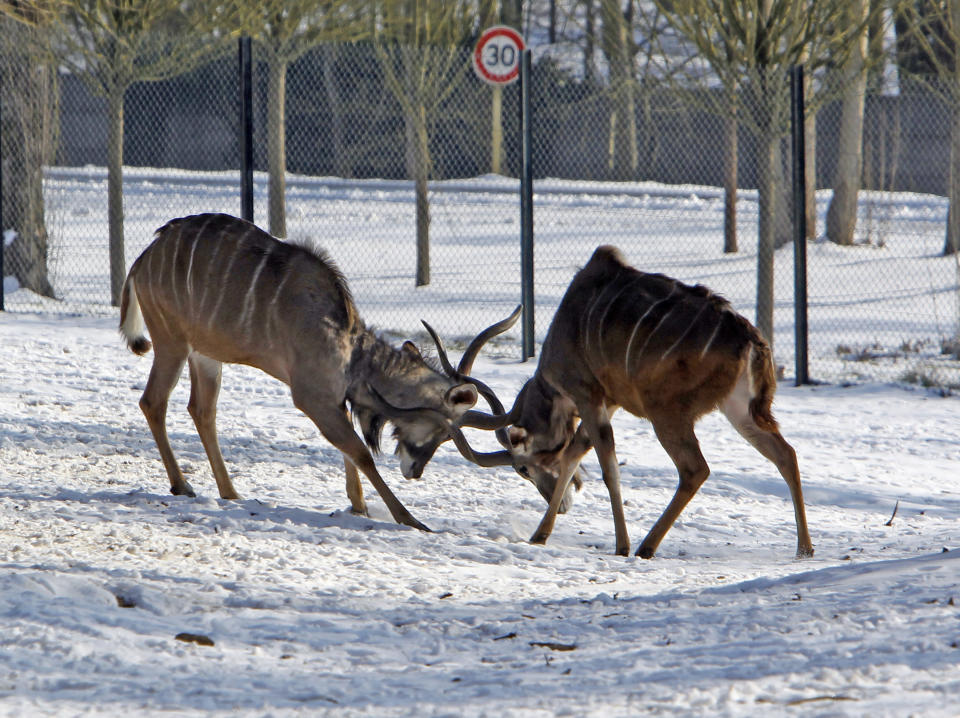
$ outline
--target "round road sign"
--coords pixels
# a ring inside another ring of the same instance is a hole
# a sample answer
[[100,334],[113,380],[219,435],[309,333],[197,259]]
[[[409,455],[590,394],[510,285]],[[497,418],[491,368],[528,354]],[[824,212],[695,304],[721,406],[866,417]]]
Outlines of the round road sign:
[[519,77],[520,57],[524,44],[521,35],[513,28],[506,26],[493,26],[484,31],[480,36],[473,54],[473,67],[479,77],[486,82],[495,85],[502,85],[514,82]]

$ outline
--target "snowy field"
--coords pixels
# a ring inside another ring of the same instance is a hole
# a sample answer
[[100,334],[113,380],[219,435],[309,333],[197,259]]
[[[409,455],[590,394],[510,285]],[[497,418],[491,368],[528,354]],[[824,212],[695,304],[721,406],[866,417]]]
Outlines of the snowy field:
[[[168,418],[171,440],[198,498],[173,497],[138,403],[153,356],[135,358],[118,339],[115,309],[69,315],[11,285],[6,303],[22,308],[0,318],[0,715],[461,716],[956,716],[960,708],[960,398],[900,383],[780,387],[774,411],[799,456],[815,557],[795,560],[796,533],[787,488],[776,472],[717,414],[703,419],[697,432],[713,474],[650,560],[616,557],[609,503],[592,456],[586,486],[544,547],[527,543],[546,507],[536,490],[507,469],[484,470],[468,465],[446,444],[418,481],[404,481],[392,454],[378,460],[388,484],[432,534],[397,526],[367,483],[370,519],[349,514],[340,456],[292,406],[287,388],[255,369],[226,366],[217,422],[223,451],[242,501],[221,501],[187,409],[188,380],[175,389]],[[292,231],[315,235],[318,217],[341,233],[339,243],[323,241],[344,269],[366,319],[406,337],[426,317],[448,338],[462,338],[509,312],[520,287],[510,276],[492,283],[478,271],[495,259],[513,275],[519,254],[498,237],[515,236],[515,199],[491,205],[491,188],[456,198],[457,214],[444,214],[444,193],[435,197],[436,283],[416,294],[409,273],[392,277],[345,250],[355,243],[390,248],[389,228],[413,213],[403,189],[382,183],[358,234],[356,192],[369,205],[369,189],[334,188],[323,206],[310,204],[320,191],[306,183],[292,186]],[[637,265],[714,286],[752,319],[753,256],[720,257],[716,229],[723,207],[707,191],[677,196],[656,189],[633,196],[569,192],[559,183],[537,216],[543,243],[538,334],[545,332],[551,305],[598,242],[619,243]],[[813,243],[811,291],[823,308],[814,328],[855,308],[875,318],[876,333],[848,320],[843,338],[851,347],[896,346],[898,332],[939,339],[952,332],[957,290],[953,260],[936,256],[943,233],[936,199],[887,197],[884,238],[847,250]],[[677,474],[646,423],[622,414],[614,420],[630,536],[635,547],[671,498]],[[101,179],[94,171],[51,188],[47,208],[61,219],[53,233],[62,243],[53,265],[64,276],[79,253],[102,254],[106,237]],[[211,182],[159,186],[146,172],[130,184],[164,203],[128,205],[129,263],[163,220],[203,209],[236,211],[234,198],[210,192]],[[484,350],[474,370],[510,402],[535,366],[517,362],[516,333]],[[672,228],[669,241],[650,247],[645,217]],[[777,331],[790,333],[790,294],[778,300]],[[104,262],[90,260],[88,283],[102,293]],[[630,228],[606,218],[618,207],[634,213]],[[894,293],[879,279],[891,271],[904,281]],[[715,253],[688,251],[706,235]],[[492,437],[471,433],[478,448],[493,449]],[[816,346],[837,361],[833,337]],[[778,342],[778,361],[790,360],[788,339]],[[744,200],[742,225],[748,233],[750,203]],[[465,309],[458,296],[482,295]]]
[[[469,326],[484,326],[509,313],[520,299],[518,181],[496,176],[431,183],[431,281],[428,287],[414,287],[416,233],[411,182],[290,176],[287,187],[288,232],[291,237],[309,237],[325,248],[342,268],[369,323],[408,335],[421,330],[420,318],[427,318],[446,338],[467,335]],[[943,387],[960,387],[960,361],[940,351],[960,333],[960,271],[955,257],[941,257],[946,213],[945,199],[929,195],[863,192],[855,247],[839,247],[825,241],[808,242],[810,377],[831,382],[922,380]],[[689,283],[701,282],[726,296],[747,318],[755,319],[757,192],[740,191],[738,206],[739,252],[723,253],[723,199],[719,188],[638,183],[606,183],[539,180],[534,185],[536,337],[542,341],[554,311],[572,276],[599,243],[616,244],[639,269],[666,273]],[[7,306],[19,310],[111,315],[108,275],[105,171],[93,168],[49,168],[46,183],[46,217],[51,237],[50,272],[61,302],[52,302],[10,285]],[[151,239],[155,229],[174,217],[205,211],[240,212],[237,173],[193,173],[129,167],[125,172],[126,261],[129,266]],[[791,243],[775,252],[775,356],[789,376],[795,376],[794,333],[793,249]],[[256,174],[256,222],[266,227],[266,179]],[[831,193],[818,195],[821,230]]]
[[[227,366],[219,415],[220,439],[242,501],[221,501],[187,411],[187,380],[174,391],[168,423],[171,439],[199,498],[173,497],[137,402],[151,363],[126,351],[111,319],[0,314],[3,367],[0,407],[0,714],[12,716],[137,715],[553,716],[720,715],[953,716],[960,701],[960,448],[960,399],[888,385],[780,388],[774,409],[800,460],[816,557],[797,561],[792,511],[783,480],[716,414],[700,422],[699,437],[714,473],[650,561],[615,556],[609,503],[594,460],[587,465],[592,477],[545,547],[527,543],[545,507],[535,490],[510,471],[475,469],[444,444],[420,481],[403,481],[393,455],[379,460],[387,481],[432,534],[397,526],[370,487],[371,519],[348,513],[340,457],[291,405],[286,387],[253,369]],[[636,545],[669,500],[676,474],[646,423],[620,414],[615,422],[631,538]],[[487,350],[475,368],[503,397],[512,397],[533,368],[516,362],[512,343]],[[189,633],[211,646],[176,639]]]

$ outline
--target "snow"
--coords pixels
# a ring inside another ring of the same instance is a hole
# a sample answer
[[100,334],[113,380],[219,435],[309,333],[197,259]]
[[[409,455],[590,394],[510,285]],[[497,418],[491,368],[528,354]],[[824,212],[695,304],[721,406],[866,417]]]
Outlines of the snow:
[[[815,558],[797,561],[795,527],[786,487],[774,470],[716,414],[703,419],[697,432],[714,473],[668,535],[654,560],[615,557],[609,502],[592,457],[587,485],[544,547],[527,543],[545,506],[533,488],[510,471],[472,468],[444,444],[420,481],[402,481],[395,456],[378,459],[389,484],[433,534],[397,526],[368,485],[371,519],[349,514],[340,457],[291,405],[286,387],[252,368],[226,366],[219,415],[220,439],[242,501],[221,501],[186,409],[187,380],[174,391],[168,425],[174,448],[199,497],[171,497],[155,446],[137,404],[151,361],[128,353],[116,334],[116,319],[0,313],[3,377],[0,389],[0,715],[231,715],[468,716],[797,715],[954,716],[960,691],[960,519],[958,399],[891,385],[780,387],[774,409],[800,457]],[[675,486],[675,472],[645,422],[620,414],[615,421],[628,521],[634,546],[665,506]],[[516,362],[512,345],[494,344],[474,369],[504,397],[512,397],[534,366]],[[211,646],[176,639],[183,633],[210,638]]]
[[[785,436],[798,451],[815,557],[798,561],[794,520],[786,484],[718,413],[702,420],[697,432],[713,474],[649,560],[616,557],[609,501],[592,455],[585,486],[544,547],[527,543],[546,507],[534,488],[509,470],[474,468],[444,444],[419,481],[403,481],[394,455],[377,458],[387,482],[431,534],[396,525],[366,482],[371,518],[349,514],[340,456],[291,404],[288,388],[253,368],[226,366],[218,416],[220,442],[241,501],[221,501],[186,406],[189,389],[185,378],[172,396],[167,425],[175,453],[199,497],[172,497],[153,439],[137,405],[153,356],[134,357],[120,341],[114,309],[106,316],[69,316],[54,311],[0,314],[0,715],[463,716],[954,716],[960,699],[960,447],[960,397],[889,383],[780,387],[774,408]],[[597,241],[619,241],[607,225],[561,254],[548,238],[571,230],[570,217],[614,204],[670,215],[672,203],[692,204],[695,216],[679,223],[663,271],[689,274],[715,287],[749,268],[751,257],[696,262],[688,252],[687,233],[714,231],[719,207],[703,188],[643,188],[637,197],[598,191],[580,195],[557,182],[539,227],[547,237],[548,308]],[[647,423],[622,413],[613,420],[631,540],[637,545],[673,495],[677,474]],[[885,247],[810,247],[824,286],[829,268],[891,260],[921,287],[892,308],[879,286],[865,309],[880,317],[923,316],[930,285],[942,229],[933,228],[921,262],[909,264],[894,232]],[[100,170],[87,183],[61,178],[54,194],[66,227],[91,242],[106,242]],[[473,370],[509,402],[535,369],[519,361],[515,337],[486,347]],[[437,315],[456,281],[411,298],[407,304],[452,340],[486,326],[477,316],[444,325]],[[371,274],[342,261],[364,316],[405,333],[415,324],[366,292]],[[152,189],[190,209],[205,197],[213,209],[228,209],[212,182]],[[484,252],[501,251],[481,233],[499,231],[486,195],[476,192],[476,212],[489,222],[456,226]],[[936,199],[891,197],[891,221],[934,225],[927,210]],[[400,188],[376,186],[397,208],[370,207],[371,241],[403,211]],[[134,205],[127,214],[137,246],[163,220]],[[353,195],[369,201],[364,187],[331,189],[344,212],[338,230],[355,221]],[[495,313],[513,308],[516,286],[509,283],[485,300]],[[320,184],[290,189],[305,218]],[[649,270],[657,253],[638,244],[627,255]],[[495,448],[491,436],[470,433],[480,450]],[[736,288],[720,287],[747,313]],[[475,183],[495,190],[498,178],[481,178]],[[948,303],[955,288],[937,289]]]

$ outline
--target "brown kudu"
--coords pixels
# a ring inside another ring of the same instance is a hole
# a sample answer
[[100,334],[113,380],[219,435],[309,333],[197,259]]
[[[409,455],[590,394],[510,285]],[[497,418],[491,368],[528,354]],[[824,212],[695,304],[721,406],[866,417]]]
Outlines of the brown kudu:
[[[321,251],[278,240],[248,222],[224,214],[203,214],[173,220],[157,230],[156,237],[133,264],[122,289],[120,328],[132,351],[141,355],[154,348],[153,364],[140,404],[154,437],[175,495],[195,495],[174,458],[165,427],[168,399],[187,363],[192,387],[188,407],[209,460],[222,499],[239,498],[224,464],[214,424],[223,362],[255,366],[290,386],[293,402],[344,456],[347,491],[353,512],[367,514],[358,469],[370,480],[397,522],[428,531],[397,499],[378,471],[370,451],[377,453],[384,422],[392,422],[404,477],[418,478],[440,443],[449,438],[448,426],[469,425],[472,417],[483,425],[485,415],[470,410],[480,393],[493,395],[480,381],[463,376],[449,377],[431,367],[409,341],[398,351],[365,327],[343,276]],[[508,319],[479,334],[462,361],[469,367],[484,341],[512,324]],[[350,411],[360,425],[366,444],[352,427]],[[390,407],[403,407],[402,413],[391,414]]]
[[630,544],[621,500],[620,476],[610,419],[619,407],[651,421],[657,437],[679,471],[679,485],[672,500],[638,548],[637,555],[651,559],[670,527],[710,474],[693,428],[698,418],[718,408],[745,439],[776,466],[789,487],[795,513],[798,558],[813,554],[805,513],[796,453],[783,437],[770,411],[777,380],[770,348],[756,328],[721,297],[702,286],[689,286],[663,275],[643,273],[627,265],[615,247],[601,246],[573,279],[560,304],[543,345],[536,373],[523,387],[511,411],[490,427],[511,425],[506,451],[477,454],[455,426],[451,430],[462,454],[482,466],[510,465],[535,484],[550,505],[531,541],[543,544],[552,531],[557,513],[569,500],[570,482],[583,455],[594,446],[613,508],[617,554],[628,555]]

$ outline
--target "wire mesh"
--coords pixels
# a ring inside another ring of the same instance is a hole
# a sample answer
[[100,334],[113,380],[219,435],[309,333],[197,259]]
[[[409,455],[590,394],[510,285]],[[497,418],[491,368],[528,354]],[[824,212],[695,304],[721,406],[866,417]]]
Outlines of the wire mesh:
[[[385,79],[384,57],[368,44],[329,44],[316,47],[289,66],[286,76],[286,232],[289,238],[310,238],[326,249],[344,271],[366,322],[408,336],[419,335],[425,318],[449,339],[464,337],[509,313],[520,299],[518,87],[493,88],[461,70],[419,104],[394,94]],[[536,338],[542,341],[561,295],[575,272],[599,244],[616,244],[637,268],[711,286],[753,321],[757,303],[758,141],[744,125],[738,130],[737,252],[724,247],[723,156],[730,137],[724,118],[707,111],[703,98],[650,78],[632,88],[630,131],[622,132],[621,96],[604,82],[573,74],[547,52],[536,55],[532,79],[536,326]],[[957,360],[958,270],[956,255],[944,254],[950,147],[950,108],[924,95],[869,96],[864,117],[864,181],[853,244],[840,247],[824,237],[839,136],[839,106],[831,104],[816,110],[816,221],[808,248],[810,376],[824,381],[912,381],[950,388],[960,385]],[[240,213],[238,69],[232,53],[170,80],[132,85],[124,103],[123,217],[125,262],[128,267],[162,224],[174,217],[200,212]],[[54,151],[42,160],[43,224],[47,233],[48,293],[26,285],[6,233],[6,309],[112,315],[107,221],[107,103],[73,75],[59,75],[52,99],[59,125]],[[793,254],[789,241],[774,253],[774,354],[788,376],[793,372]],[[269,230],[267,164],[268,72],[263,58],[255,57],[254,108],[255,222]],[[418,123],[426,131],[427,210],[418,216],[415,176]],[[430,283],[417,287],[418,241],[428,224]],[[4,158],[12,157],[14,110],[4,102]],[[781,190],[787,188],[789,143],[783,139]],[[460,48],[454,66],[469,65],[469,48]],[[5,188],[5,209],[17,199]],[[6,45],[7,66],[17,62]]]

